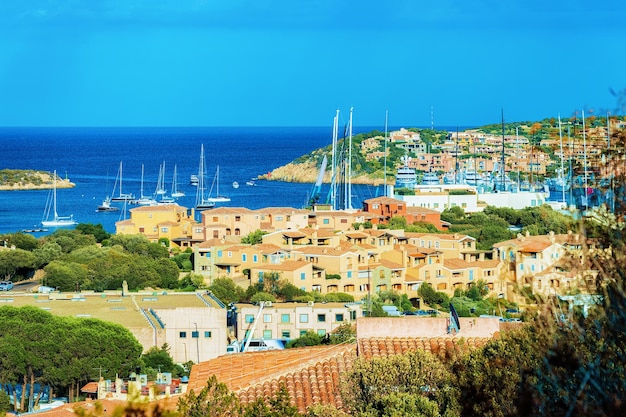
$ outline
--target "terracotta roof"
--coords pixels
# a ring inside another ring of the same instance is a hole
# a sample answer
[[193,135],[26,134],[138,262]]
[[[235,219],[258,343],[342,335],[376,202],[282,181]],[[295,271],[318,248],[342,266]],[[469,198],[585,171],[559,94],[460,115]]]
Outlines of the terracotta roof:
[[289,260],[290,261],[285,261],[279,264],[264,264],[254,268],[256,269],[260,269],[268,271],[295,271],[311,264],[311,263],[307,261],[303,261]]
[[385,259],[382,259],[379,261],[380,265],[381,265],[390,269],[403,269],[404,267],[402,264],[398,263]]
[[81,388],[81,392],[89,393],[94,394],[98,392],[98,382],[97,382],[91,381],[93,382],[89,382],[86,384]]
[[136,212],[171,212],[182,211],[186,212],[187,208],[180,206],[176,204],[163,204],[165,205],[143,206],[137,207],[129,210],[131,213]]
[[300,231],[289,230],[285,230],[285,231],[280,232],[285,236],[293,238],[300,238],[305,237],[308,235]]
[[248,214],[253,213],[253,210],[243,207],[225,207],[221,206],[219,207],[215,207],[211,209],[203,211],[202,214]]
[[440,337],[436,338],[382,338],[362,339],[356,344],[324,346],[227,355],[193,366],[188,389],[199,393],[210,376],[215,375],[219,381],[227,385],[231,391],[235,392],[243,404],[249,404],[260,398],[269,398],[275,395],[280,388],[284,384],[294,405],[303,413],[309,406],[317,404],[327,404],[341,409],[342,401],[339,388],[343,375],[350,370],[357,355],[370,359],[374,357],[400,354],[419,349],[427,350],[443,358],[447,358],[452,354],[480,346],[486,343],[490,338],[467,338]]
[[370,204],[374,203],[385,204],[395,204],[397,205],[404,204],[404,202],[405,201],[396,199],[389,197],[381,196],[383,197],[377,197],[370,199],[364,200],[364,202]]
[[333,357],[356,351],[356,344],[342,345],[321,346],[301,348],[232,354],[225,355],[199,364],[193,365],[188,386],[188,391],[193,389],[197,394],[204,387],[208,378],[214,375],[222,383],[226,384],[231,391],[236,392],[246,389],[266,381],[297,371]]
[[422,338],[391,338],[387,337],[359,339],[357,347],[358,356],[370,359],[374,357],[385,357],[393,355],[402,354],[412,351],[418,350],[425,350],[441,357],[446,358],[457,352],[465,351],[469,349],[481,346],[491,339],[474,337],[464,338],[450,336],[448,337]]

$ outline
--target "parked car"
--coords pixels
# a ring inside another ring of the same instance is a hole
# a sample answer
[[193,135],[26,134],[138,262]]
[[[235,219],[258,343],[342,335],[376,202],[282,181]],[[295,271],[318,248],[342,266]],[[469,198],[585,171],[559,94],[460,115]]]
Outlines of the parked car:
[[10,281],[0,281],[0,291],[9,291],[14,288],[12,287],[14,286],[12,282]]
[[37,290],[38,294],[39,293],[47,294],[52,292],[55,291],[55,288],[50,287],[46,286],[39,286]]

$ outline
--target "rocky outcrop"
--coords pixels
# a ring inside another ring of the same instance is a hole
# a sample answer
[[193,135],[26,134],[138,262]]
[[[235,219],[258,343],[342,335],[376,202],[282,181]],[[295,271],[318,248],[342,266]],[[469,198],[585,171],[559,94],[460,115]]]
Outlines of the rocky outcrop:
[[[53,175],[54,174],[42,171],[22,170],[2,170],[0,173],[0,191],[36,190],[39,189],[52,189],[54,186]],[[75,187],[75,183],[73,183],[68,179],[62,179],[57,176],[56,188],[71,188]]]
[[[303,163],[296,163],[292,162],[288,164],[275,169],[266,174],[257,176],[259,179],[279,181],[289,182],[312,183],[316,183],[320,167],[312,161],[308,161]],[[351,182],[354,184],[368,184],[377,186],[384,184],[384,179],[362,174],[357,174],[352,176]],[[328,169],[324,176],[324,183],[331,183],[331,173]]]

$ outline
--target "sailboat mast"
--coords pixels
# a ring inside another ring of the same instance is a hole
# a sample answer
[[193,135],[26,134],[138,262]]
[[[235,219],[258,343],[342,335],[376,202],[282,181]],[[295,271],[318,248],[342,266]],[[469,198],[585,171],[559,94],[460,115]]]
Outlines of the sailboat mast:
[[352,167],[352,139],[353,125],[352,127],[353,119],[353,110],[352,106],[350,110],[349,127],[349,149],[348,164],[347,187],[347,201],[345,205],[345,209],[352,209],[352,189],[351,185]]
[[505,177],[506,173],[505,164],[505,127],[504,120],[503,109],[501,109],[501,113],[502,135],[502,141],[501,164],[501,190],[505,192]]
[[337,173],[337,161],[336,154],[337,150],[338,130],[339,111],[337,108],[333,123],[332,151],[331,162],[331,206],[333,210],[337,210],[337,183],[336,179]]
[[386,198],[387,194],[387,146],[388,124],[388,110],[386,110],[385,115],[385,127],[384,148],[384,186],[383,193]]
[[560,114],[558,116],[559,135],[560,141],[561,164],[561,169],[560,176],[561,180],[562,196],[562,200],[564,204],[565,202],[565,190],[564,167],[563,141],[562,132],[562,128]]
[[582,117],[583,139],[583,154],[584,152],[583,159],[584,174],[585,198],[585,209],[588,209],[588,197],[587,193],[588,187],[587,161],[586,138],[585,123],[585,119],[584,110],[582,112]]
[[55,221],[58,217],[57,210],[57,174],[56,170],[54,170],[53,187],[53,205],[54,217]]
[[455,144],[455,165],[454,182],[455,186],[457,184],[457,180],[459,176],[459,172],[458,151],[458,141],[459,129],[457,125]]

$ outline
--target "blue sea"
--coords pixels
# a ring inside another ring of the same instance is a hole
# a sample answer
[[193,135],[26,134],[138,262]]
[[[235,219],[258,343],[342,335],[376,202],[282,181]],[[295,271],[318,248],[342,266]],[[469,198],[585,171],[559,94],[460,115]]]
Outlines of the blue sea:
[[[190,175],[198,173],[201,144],[205,150],[206,183],[209,188],[219,164],[220,193],[230,197],[231,201],[217,206],[243,207],[254,209],[269,207],[283,207],[304,208],[314,184],[308,184],[258,180],[257,176],[266,173],[318,148],[332,144],[332,127],[278,127],[142,128],[74,128],[0,128],[0,169],[26,169],[56,171],[59,176],[68,178],[77,185],[70,189],[58,189],[57,194],[59,216],[72,215],[80,223],[102,224],[106,231],[115,232],[115,222],[129,217],[129,210],[135,206],[123,207],[123,203],[113,203],[121,208],[116,212],[96,212],[105,197],[112,194],[121,161],[123,165],[123,191],[139,196],[141,185],[141,170],[144,165],[144,196],[155,192],[161,164],[165,163],[165,183],[167,190],[171,189],[174,165],[176,164],[179,188],[187,194],[176,202],[182,206],[190,208],[195,204],[196,187],[189,184]],[[0,191],[0,233],[9,233],[40,227],[49,193],[48,189],[33,191]],[[362,200],[382,195],[382,187],[353,185],[354,207],[361,207]],[[354,129],[354,133],[368,132],[377,128]],[[255,186],[246,185],[254,177]],[[233,182],[239,182],[239,188],[232,188]]]

